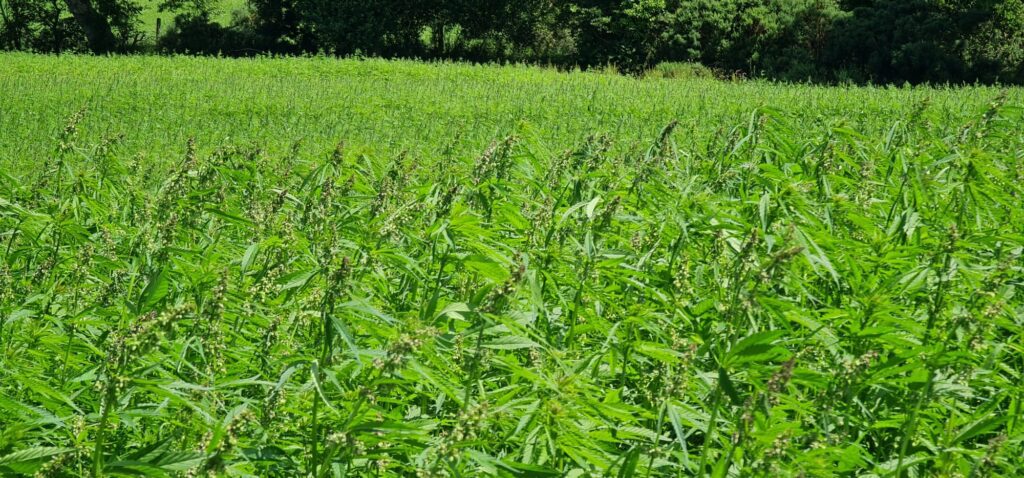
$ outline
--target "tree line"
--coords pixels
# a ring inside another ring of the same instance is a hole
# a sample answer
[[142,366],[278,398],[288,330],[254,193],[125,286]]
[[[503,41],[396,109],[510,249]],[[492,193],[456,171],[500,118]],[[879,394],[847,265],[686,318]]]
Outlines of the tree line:
[[637,73],[663,62],[699,63],[723,74],[800,81],[847,82],[1024,83],[1024,0],[251,0],[225,24],[214,20],[215,0],[163,0],[157,8],[174,19],[157,39],[153,32],[140,32],[140,0],[0,0],[0,49],[51,52],[132,52],[147,51],[238,56],[266,53],[356,55],[493,62],[525,62],[584,68],[612,66],[624,72]]

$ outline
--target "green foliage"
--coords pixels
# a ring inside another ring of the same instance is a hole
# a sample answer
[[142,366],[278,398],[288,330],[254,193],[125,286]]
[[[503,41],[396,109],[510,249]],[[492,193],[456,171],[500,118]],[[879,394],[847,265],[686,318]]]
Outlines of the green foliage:
[[1022,394],[1024,315],[1024,184],[1021,91],[829,88],[691,79],[668,82],[532,69],[313,59],[61,58],[2,55],[11,73],[1,77],[0,158],[0,474],[47,476],[1017,476],[1024,470]]
[[1024,84],[1024,0],[1006,0],[993,4],[992,14],[980,25],[976,28],[976,32],[968,38],[964,50],[965,61],[975,70],[984,72],[984,79],[1013,84]]
[[628,72],[637,72],[657,62],[665,47],[664,37],[672,18],[663,0],[626,1],[616,0],[587,0],[569,3],[566,14],[570,20],[577,37],[578,61],[585,65],[614,64]]
[[37,2],[29,0],[0,0],[0,50],[22,50],[42,52],[73,51],[83,49],[85,42],[84,36],[72,19],[67,18],[63,4],[50,2]]
[[[24,0],[0,0],[0,50],[23,50],[48,53],[59,52],[87,52],[87,41],[81,25],[71,17],[65,2],[59,1]],[[134,0],[94,0],[94,7],[108,22],[117,44],[115,46],[118,50],[125,51],[132,49],[139,43],[141,37],[136,27],[136,20],[141,8]]]
[[299,15],[297,23],[306,36],[308,44],[322,50],[344,55],[356,53],[384,56],[423,57],[431,56],[469,58],[480,60],[528,59],[537,60],[555,56],[563,33],[553,26],[558,10],[552,3],[544,0],[516,1],[503,0],[479,1],[429,1],[375,0],[370,2],[310,0],[296,0],[294,9]]
[[836,25],[830,48],[828,64],[876,81],[944,82],[987,81],[1019,82],[1018,72],[1022,64],[1019,46],[1024,44],[1024,33],[1021,12],[1024,7],[1020,0],[998,1],[982,0],[947,2],[932,0],[899,1],[891,0],[851,2],[853,14]]
[[835,62],[863,67],[864,73],[881,81],[904,79],[915,83],[930,79],[941,82],[959,80],[964,74],[965,67],[956,49],[963,35],[956,25],[961,22],[972,24],[977,22],[976,17],[961,19],[962,12],[952,9],[932,0],[896,1],[881,0],[854,9],[851,17],[837,27],[836,40],[832,45]]
[[401,55],[409,57],[420,55],[424,52],[424,46],[420,40],[420,31],[430,22],[432,14],[429,3],[416,0],[373,0],[365,1],[345,0],[341,1],[327,0],[296,0],[296,9],[301,12],[303,24],[309,25],[316,45],[325,50],[338,54],[347,55],[358,51],[374,55],[389,56]]

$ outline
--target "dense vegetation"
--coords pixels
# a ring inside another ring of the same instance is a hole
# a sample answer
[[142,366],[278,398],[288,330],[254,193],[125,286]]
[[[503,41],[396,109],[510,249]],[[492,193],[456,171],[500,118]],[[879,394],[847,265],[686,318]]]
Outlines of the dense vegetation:
[[[661,62],[683,62],[706,65],[722,76],[762,76],[796,81],[857,82],[947,82],[1024,83],[1024,0],[361,0],[249,0],[245,6],[229,0],[0,0],[0,49],[47,51],[155,51],[246,56],[260,53],[293,54],[317,53],[553,64],[564,67],[614,67],[629,73],[639,73]],[[149,21],[155,9],[170,20],[162,31]]]
[[669,81],[544,70],[370,61],[0,56],[0,178],[0,474],[50,476],[411,476],[1018,476],[1024,469],[1024,298],[1024,140],[1020,90],[831,88],[704,80]]

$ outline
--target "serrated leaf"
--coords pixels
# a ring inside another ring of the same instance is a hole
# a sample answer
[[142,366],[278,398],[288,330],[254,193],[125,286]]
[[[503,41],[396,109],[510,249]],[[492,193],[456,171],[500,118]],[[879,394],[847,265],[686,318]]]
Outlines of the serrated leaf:
[[485,348],[499,350],[514,350],[530,348],[537,348],[541,346],[528,338],[517,336],[503,336],[489,341],[482,346]]
[[4,456],[0,457],[0,467],[4,467],[18,473],[22,473],[31,474],[36,470],[43,460],[60,454],[67,453],[74,450],[69,448],[51,447],[34,447],[13,452]]

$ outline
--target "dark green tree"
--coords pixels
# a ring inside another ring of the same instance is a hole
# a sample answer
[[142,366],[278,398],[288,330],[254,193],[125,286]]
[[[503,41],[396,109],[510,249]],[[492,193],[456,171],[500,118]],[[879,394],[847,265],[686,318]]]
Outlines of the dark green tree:
[[1019,61],[1019,48],[1002,49],[1002,45],[1020,45],[1021,31],[1020,0],[848,0],[842,3],[852,14],[836,24],[826,66],[834,71],[849,71],[863,79],[883,82],[908,81],[913,83],[928,82],[957,82],[994,79],[992,71],[1002,69],[1001,63]]
[[27,49],[46,52],[77,51],[89,51],[100,54],[127,50],[136,45],[140,38],[136,25],[141,8],[134,0],[0,0],[0,47],[7,49]]
[[568,4],[563,12],[564,17],[575,33],[578,51],[577,61],[584,66],[614,65],[627,71],[637,72],[658,61],[666,46],[666,40],[672,38],[670,34],[673,20],[669,7],[664,0],[576,0]]
[[65,15],[64,6],[59,2],[42,2],[34,0],[0,0],[0,49],[11,50],[25,50],[43,52],[53,52],[78,49],[84,46],[86,41],[74,20]]

